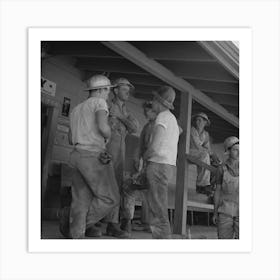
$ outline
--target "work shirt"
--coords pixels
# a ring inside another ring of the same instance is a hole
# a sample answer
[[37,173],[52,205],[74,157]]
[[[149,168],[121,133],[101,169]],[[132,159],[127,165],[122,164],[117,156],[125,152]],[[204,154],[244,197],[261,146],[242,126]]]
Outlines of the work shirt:
[[[154,152],[148,160],[148,161],[176,166],[177,152],[177,148],[179,136],[179,129],[177,121],[174,115],[168,110],[167,110],[158,114],[157,118],[156,118],[154,127],[160,125],[164,128],[164,132],[163,137],[160,142],[158,146],[155,148]],[[151,136],[154,137],[154,135]]]
[[220,195],[220,199],[218,209],[218,213],[223,213],[229,215],[233,217],[239,216],[239,169],[238,165],[234,168],[227,162],[217,169],[217,184],[221,185]]
[[141,132],[140,136],[139,145],[140,153],[140,157],[142,157],[148,148],[151,142],[153,130],[155,123],[155,121],[148,121],[150,122],[146,123]]
[[137,132],[138,124],[137,120],[130,115],[128,111],[125,103],[121,103],[118,99],[115,98],[110,101],[109,106],[109,111],[116,111],[125,118],[126,118],[126,122],[125,123],[120,120],[117,117],[113,116],[110,112],[109,119],[109,123],[112,130],[112,133],[114,133],[118,134],[122,136],[126,136],[128,132],[129,133],[133,133]]
[[210,154],[211,152],[209,136],[208,132],[204,130],[200,135],[199,133],[195,127],[191,127],[190,140],[190,149],[193,150],[205,151],[205,148],[209,153]]
[[104,99],[95,97],[91,97],[86,100],[82,103],[76,106],[71,113],[70,118],[70,125],[72,136],[72,143],[78,148],[91,151],[101,151],[105,149],[105,142],[104,137],[100,133],[96,121],[96,112],[103,110],[108,113],[108,109],[106,101]]

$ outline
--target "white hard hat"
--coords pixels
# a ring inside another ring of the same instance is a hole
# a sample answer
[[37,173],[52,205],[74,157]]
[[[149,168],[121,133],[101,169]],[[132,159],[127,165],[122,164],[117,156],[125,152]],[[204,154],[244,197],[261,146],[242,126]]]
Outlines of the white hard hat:
[[228,137],[224,142],[224,146],[226,152],[227,151],[232,147],[237,144],[239,144],[239,140],[238,138],[234,136],[232,136]]
[[135,88],[126,78],[119,78],[115,80],[113,84],[114,84],[114,87],[121,86],[121,85],[125,85],[129,86],[132,90]]
[[111,84],[110,80],[105,76],[103,75],[95,75],[91,77],[87,82],[88,87],[85,89],[83,90],[88,91],[96,89],[105,88],[110,87],[108,88],[114,87]]
[[193,120],[197,117],[200,117],[206,120],[207,121],[207,125],[210,126],[210,121],[208,117],[205,113],[201,112],[198,113],[192,116],[192,120]]

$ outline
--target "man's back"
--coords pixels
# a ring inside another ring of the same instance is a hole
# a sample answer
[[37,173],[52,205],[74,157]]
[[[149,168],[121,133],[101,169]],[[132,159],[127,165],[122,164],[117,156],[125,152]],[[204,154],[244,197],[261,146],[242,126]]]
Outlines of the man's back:
[[154,162],[168,164],[176,166],[177,152],[177,148],[179,136],[179,129],[176,118],[175,117],[169,110],[165,110],[167,111],[160,112],[155,121],[155,126],[160,125],[164,127],[164,133],[161,140],[160,144],[156,149],[156,155],[155,155],[149,159],[149,160]]
[[75,146],[76,144],[78,148],[84,149],[92,151],[100,151],[105,149],[105,143],[104,138],[100,133],[96,121],[96,112],[100,110],[105,110],[107,113],[108,111],[107,105],[105,100],[101,98],[91,97],[82,103],[76,106],[73,110],[70,116],[70,124],[72,135],[72,141]]

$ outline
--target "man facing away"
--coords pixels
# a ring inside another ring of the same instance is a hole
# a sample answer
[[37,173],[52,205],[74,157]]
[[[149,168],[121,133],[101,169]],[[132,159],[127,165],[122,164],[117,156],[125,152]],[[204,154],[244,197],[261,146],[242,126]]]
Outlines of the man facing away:
[[111,130],[108,121],[108,115],[109,113],[106,101],[111,87],[110,79],[102,75],[95,75],[89,81],[87,91],[89,91],[89,95],[88,99],[75,107],[70,116],[70,131],[69,135],[70,141],[74,148],[70,156],[70,163],[74,168],[72,180],[72,198],[69,223],[71,238],[83,238],[86,236],[96,237],[101,236],[101,230],[94,225],[108,214],[111,210],[119,204],[120,199],[118,187],[115,177],[112,163],[102,163],[99,156],[105,152],[105,144],[111,136]]
[[174,109],[173,104],[176,94],[172,87],[168,86],[162,86],[154,93],[153,110],[157,115],[154,126],[151,142],[143,157],[144,161],[147,161],[147,167],[146,171],[148,184],[147,199],[150,217],[150,225],[153,238],[160,239],[167,239],[171,238],[171,230],[168,215],[168,186],[176,165],[177,153],[177,148],[179,136],[179,129],[177,121],[174,115],[170,111],[170,109]]

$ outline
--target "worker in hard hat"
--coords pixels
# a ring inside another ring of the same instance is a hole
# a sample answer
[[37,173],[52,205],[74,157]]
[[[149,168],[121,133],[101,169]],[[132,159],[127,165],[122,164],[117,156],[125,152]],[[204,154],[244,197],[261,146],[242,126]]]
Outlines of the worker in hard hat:
[[224,143],[225,152],[228,156],[228,157],[224,164],[217,169],[217,173],[216,177],[217,183],[217,187],[214,194],[214,209],[213,222],[217,224],[218,236],[219,239],[239,239],[239,138],[232,136],[226,139]]
[[[109,121],[112,133],[111,132],[111,137],[107,146],[108,150],[112,157],[115,173],[121,196],[121,205],[116,207],[105,219],[108,223],[106,231],[108,235],[120,238],[125,238],[130,237],[130,220],[126,218],[128,215],[126,212],[127,207],[123,204],[127,202],[126,194],[123,190],[125,161],[125,152],[126,148],[125,139],[128,134],[136,133],[139,125],[138,122],[131,114],[128,110],[126,104],[132,91],[134,90],[134,86],[125,78],[120,78],[116,80],[115,79],[113,91],[114,96],[109,106],[110,110]],[[121,221],[120,228],[115,225],[120,219]]]
[[146,173],[148,182],[147,199],[149,210],[150,227],[151,229],[153,238],[158,239],[171,239],[171,230],[168,215],[168,186],[175,171],[177,155],[177,148],[179,136],[179,129],[177,121],[175,117],[170,110],[174,109],[173,103],[175,99],[176,94],[173,88],[169,86],[162,86],[155,92],[152,106],[153,110],[157,115],[153,129],[152,139],[146,151],[143,156],[144,161],[147,161]]
[[112,162],[110,162],[110,157],[106,152],[106,143],[111,136],[111,130],[108,120],[109,110],[106,101],[112,86],[110,80],[106,77],[102,75],[95,75],[89,79],[88,86],[85,90],[89,92],[88,99],[75,107],[71,113],[70,118],[70,128],[69,139],[74,148],[70,156],[70,163],[74,168],[72,182],[72,198],[69,223],[71,238],[84,238],[84,236],[97,237],[102,235],[100,229],[94,225],[103,218],[115,207],[119,205],[120,197],[117,182],[114,173]]
[[[144,115],[147,120],[147,122],[144,126],[141,132],[139,140],[139,145],[135,151],[133,158],[135,170],[139,172],[138,174],[145,173],[145,170],[147,163],[143,161],[143,157],[150,144],[152,140],[152,135],[157,114],[153,111],[152,106],[152,101],[147,101],[143,103],[143,107]],[[142,204],[141,213],[141,219],[143,230],[150,232],[149,219],[149,211],[147,203],[146,194],[147,190],[144,189],[138,192],[138,196],[141,200]],[[133,217],[134,213],[135,203],[135,193],[129,192],[127,196],[127,203],[125,203],[126,211],[126,217],[129,221],[128,224],[131,225],[131,221]]]
[[[210,143],[209,134],[205,129],[208,126],[210,126],[210,121],[208,117],[205,113],[201,112],[192,116],[192,123],[190,137],[190,149],[189,153],[196,158],[201,161],[209,165],[210,165],[210,156],[212,156],[215,161],[219,161],[218,157],[212,152]],[[203,167],[197,165],[197,170],[196,191],[199,193],[206,194],[210,194],[211,192],[210,175],[210,171]]]

